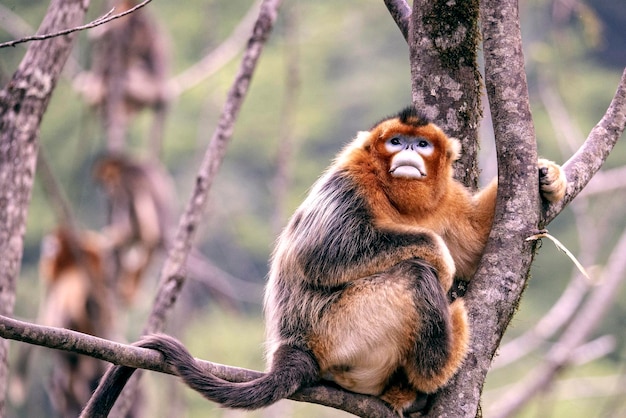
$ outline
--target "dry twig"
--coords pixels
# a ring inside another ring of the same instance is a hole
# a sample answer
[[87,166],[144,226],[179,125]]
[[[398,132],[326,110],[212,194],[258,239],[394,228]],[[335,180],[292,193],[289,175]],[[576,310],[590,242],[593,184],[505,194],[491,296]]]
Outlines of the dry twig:
[[87,24],[71,28],[41,35],[35,35],[26,37],[16,40],[0,43],[0,48],[13,47],[16,45],[27,42],[44,40],[69,34],[79,31],[90,29],[104,24],[127,15],[143,7],[153,0],[145,0],[132,8],[124,12],[117,14],[113,14],[114,9],[112,9],[104,15]]

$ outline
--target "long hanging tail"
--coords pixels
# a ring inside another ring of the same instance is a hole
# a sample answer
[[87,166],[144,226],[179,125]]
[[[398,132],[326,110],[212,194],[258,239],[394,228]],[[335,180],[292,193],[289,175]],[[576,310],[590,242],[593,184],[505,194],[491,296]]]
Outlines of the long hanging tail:
[[209,400],[230,408],[255,409],[267,406],[294,393],[301,387],[310,385],[319,380],[319,366],[311,354],[303,350],[288,346],[281,346],[274,355],[272,369],[258,378],[247,382],[230,382],[220,378],[201,368],[181,342],[170,336],[162,334],[158,334],[144,337],[138,345],[142,347],[157,350],[163,354],[167,363],[177,370],[178,375],[186,384]]

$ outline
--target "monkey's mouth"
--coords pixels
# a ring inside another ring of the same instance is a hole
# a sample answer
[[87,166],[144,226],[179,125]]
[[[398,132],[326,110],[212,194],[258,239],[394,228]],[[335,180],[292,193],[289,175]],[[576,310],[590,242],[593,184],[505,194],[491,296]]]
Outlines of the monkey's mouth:
[[398,159],[397,162],[395,158],[389,172],[394,177],[407,178],[411,179],[422,178],[426,177],[426,171],[421,161],[414,159]]

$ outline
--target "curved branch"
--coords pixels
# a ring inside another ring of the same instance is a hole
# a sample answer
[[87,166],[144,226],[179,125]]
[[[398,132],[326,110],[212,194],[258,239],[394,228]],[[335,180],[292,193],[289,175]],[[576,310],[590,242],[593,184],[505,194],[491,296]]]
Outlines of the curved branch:
[[[86,355],[118,365],[145,369],[162,373],[175,375],[175,371],[169,367],[157,351],[131,345],[123,344],[66,329],[39,325],[21,321],[0,315],[0,337],[55,349]],[[383,402],[373,397],[347,392],[337,387],[324,384],[320,384],[301,390],[289,398],[296,401],[314,403],[343,410],[359,416],[371,416],[392,418],[396,416]],[[223,379],[235,382],[244,382],[263,376],[262,372],[241,368],[223,365],[203,360],[196,359],[197,363],[205,370]]]
[[409,36],[409,25],[411,14],[411,7],[407,4],[406,0],[383,0],[386,6],[392,17],[396,23],[406,41],[408,42]]
[[259,9],[260,1],[256,0],[251,6],[248,11],[235,28],[229,37],[213,50],[198,62],[185,70],[168,81],[168,93],[174,97],[178,96],[187,90],[195,86],[213,74],[236,56],[244,47],[255,21]]
[[546,224],[550,222],[564,209],[566,205],[582,191],[607,158],[610,152],[626,128],[626,68],[625,68],[615,94],[604,116],[591,131],[585,142],[580,148],[563,166],[569,183],[567,194],[562,201],[544,207],[543,218]]

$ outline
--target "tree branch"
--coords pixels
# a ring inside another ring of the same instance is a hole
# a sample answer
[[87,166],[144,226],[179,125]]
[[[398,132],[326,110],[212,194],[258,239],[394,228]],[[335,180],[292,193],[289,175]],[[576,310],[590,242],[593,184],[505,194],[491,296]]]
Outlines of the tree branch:
[[[0,337],[45,347],[86,355],[118,365],[145,369],[162,373],[175,375],[175,371],[169,367],[160,354],[156,351],[132,345],[123,344],[66,329],[39,325],[21,321],[0,315]],[[351,393],[330,385],[320,384],[301,390],[288,399],[299,401],[314,403],[343,410],[359,416],[371,416],[393,418],[397,416],[381,401],[373,397]],[[262,372],[215,363],[196,359],[199,366],[207,371],[223,379],[234,382],[244,382],[263,376]]]
[[569,183],[567,193],[564,199],[559,202],[544,207],[543,218],[546,224],[552,221],[565,207],[575,197],[580,193],[603,164],[626,127],[626,68],[625,68],[615,94],[604,116],[591,131],[585,142],[580,148],[563,166]]
[[[21,263],[26,221],[32,190],[38,149],[40,124],[63,67],[71,51],[74,35],[61,38],[50,39],[36,45],[30,45],[19,66],[9,82],[0,91],[0,171],[0,255],[0,314],[11,315],[14,306],[16,285]],[[40,32],[51,32],[63,27],[72,26],[81,23],[89,4],[89,0],[54,0],[50,4],[40,28]],[[6,387],[8,373],[7,360],[8,346],[5,341],[0,341],[0,416],[4,416]]]
[[473,190],[477,188],[479,172],[477,168],[478,132],[482,110],[480,102],[481,77],[478,69],[477,54],[480,35],[478,26],[479,0],[451,3],[446,0],[415,0],[410,18],[409,33],[409,46],[411,69],[413,104],[429,118],[438,124],[447,135],[459,139],[462,144],[461,157],[455,166],[455,177]]
[[144,0],[144,1],[130,9],[118,14],[112,15],[115,9],[112,9],[104,15],[87,24],[59,31],[52,32],[41,35],[36,35],[23,38],[16,40],[0,43],[0,48],[13,47],[19,44],[32,41],[38,41],[58,37],[80,31],[89,29],[109,22],[127,15],[143,7],[153,0]]
[[392,17],[396,23],[407,43],[409,39],[409,28],[411,13],[411,7],[407,4],[406,0],[383,0]]
[[168,81],[168,92],[171,96],[176,97],[204,80],[213,74],[220,68],[234,58],[245,45],[258,14],[260,1],[256,0],[251,6],[248,11],[235,28],[228,38],[198,62],[185,70]]
[[478,412],[482,388],[494,354],[521,296],[532,259],[532,246],[525,241],[530,231],[537,227],[539,220],[538,211],[539,205],[536,143],[530,110],[517,5],[517,0],[486,0],[481,2],[480,12],[485,60],[485,82],[493,120],[499,171],[498,197],[494,224],[478,272],[470,284],[465,298],[472,332],[469,352],[465,362],[449,385],[436,397],[431,415],[446,417],[475,417]]
[[598,171],[595,176],[591,179],[587,185],[578,196],[587,198],[593,195],[609,193],[626,188],[626,166],[625,166],[603,171]]

